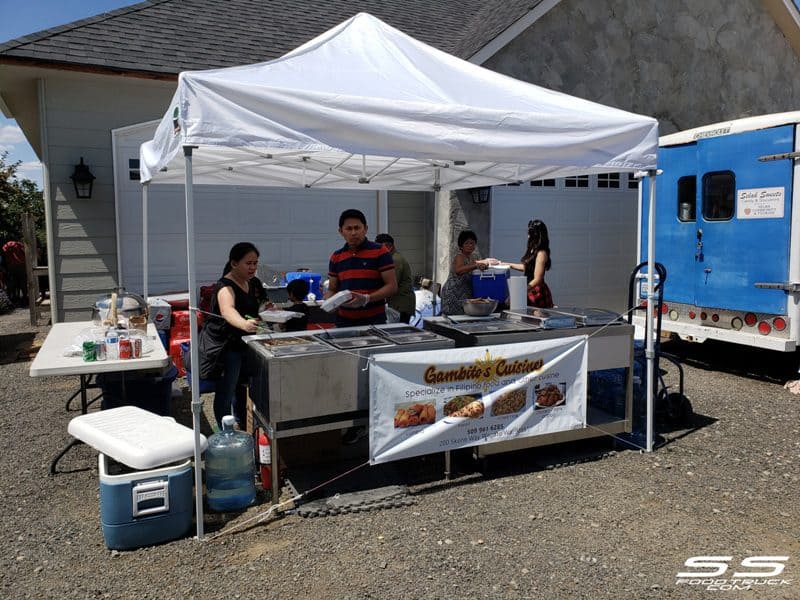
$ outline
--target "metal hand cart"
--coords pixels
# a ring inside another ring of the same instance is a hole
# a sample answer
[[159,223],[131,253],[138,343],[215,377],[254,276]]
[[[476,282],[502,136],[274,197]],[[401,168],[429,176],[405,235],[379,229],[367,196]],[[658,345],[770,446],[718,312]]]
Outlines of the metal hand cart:
[[[654,399],[654,422],[663,426],[685,428],[691,425],[693,412],[691,404],[684,392],[684,370],[677,358],[661,351],[661,338],[663,307],[663,291],[667,278],[666,268],[660,263],[655,263],[657,282],[653,285],[656,296],[654,320],[654,381],[652,382]],[[646,362],[644,341],[634,343],[634,371],[639,371],[640,386],[635,386],[634,395],[633,435],[644,431],[644,425],[646,406]],[[639,296],[635,293],[638,288],[638,283],[647,275],[641,272],[647,268],[647,262],[642,262],[635,267],[630,276],[629,285],[627,320],[632,323],[634,311],[646,311],[646,304],[640,302]],[[670,389],[665,380],[666,372],[661,369],[661,358],[675,366],[678,371],[678,387],[676,391]],[[645,330],[645,341],[649,332]]]

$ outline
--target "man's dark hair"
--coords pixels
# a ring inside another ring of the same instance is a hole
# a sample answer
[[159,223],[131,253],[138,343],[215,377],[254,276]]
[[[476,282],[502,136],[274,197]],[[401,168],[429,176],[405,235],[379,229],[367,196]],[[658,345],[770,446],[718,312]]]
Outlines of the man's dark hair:
[[345,209],[341,214],[339,218],[339,228],[341,228],[347,219],[357,219],[361,221],[365,226],[367,225],[366,218],[363,212],[359,210],[355,209]]
[[303,300],[307,296],[309,292],[309,285],[308,281],[301,279],[294,279],[288,283],[287,288],[287,293],[299,300]]
[[388,243],[394,245],[394,238],[390,234],[386,233],[379,233],[375,238],[375,242],[381,244]]

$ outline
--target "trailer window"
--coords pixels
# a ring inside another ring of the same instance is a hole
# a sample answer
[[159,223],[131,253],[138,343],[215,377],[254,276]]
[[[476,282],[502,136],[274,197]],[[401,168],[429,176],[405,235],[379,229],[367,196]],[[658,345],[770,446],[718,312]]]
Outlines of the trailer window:
[[696,175],[680,177],[677,183],[677,208],[679,220],[685,222],[694,222],[696,219]]
[[706,173],[703,177],[703,193],[702,200],[703,216],[706,221],[723,220],[730,220],[734,214],[735,194],[735,176],[732,171]]

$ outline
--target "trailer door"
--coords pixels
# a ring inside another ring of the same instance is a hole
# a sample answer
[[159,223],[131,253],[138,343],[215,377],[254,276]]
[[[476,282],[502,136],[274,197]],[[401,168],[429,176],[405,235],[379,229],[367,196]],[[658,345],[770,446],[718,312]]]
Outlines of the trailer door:
[[[666,301],[695,304],[695,264],[697,161],[696,143],[686,145],[663,148],[659,154],[659,167],[664,173],[656,178],[656,212],[655,260],[666,267],[667,279],[664,289]],[[641,258],[647,261],[647,234],[649,189],[648,178],[644,178],[643,190]]]
[[788,278],[792,185],[792,160],[758,161],[760,156],[791,152],[794,144],[794,125],[785,126],[699,140],[697,144],[697,163],[698,167],[694,275],[695,304],[699,306],[778,314],[786,314],[787,295],[782,291],[756,288],[755,282],[786,282]]

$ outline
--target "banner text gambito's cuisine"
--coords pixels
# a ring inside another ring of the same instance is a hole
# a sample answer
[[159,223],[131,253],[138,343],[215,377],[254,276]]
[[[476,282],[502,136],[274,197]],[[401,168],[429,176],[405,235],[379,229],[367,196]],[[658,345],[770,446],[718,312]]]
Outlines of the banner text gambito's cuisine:
[[465,447],[586,427],[587,336],[575,336],[569,338],[467,348],[375,355],[370,362],[370,459],[373,464]]

